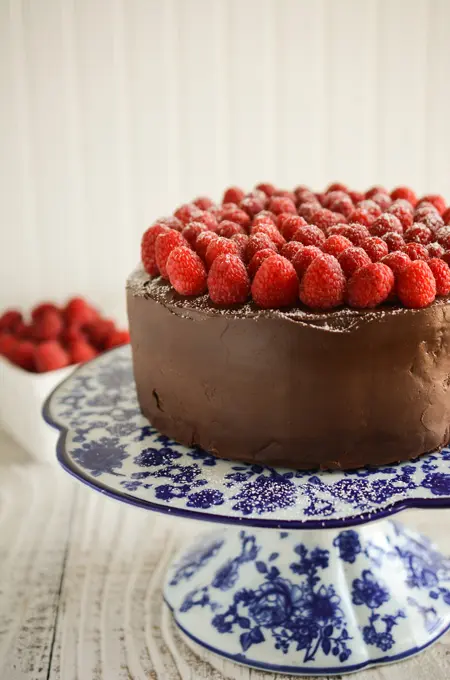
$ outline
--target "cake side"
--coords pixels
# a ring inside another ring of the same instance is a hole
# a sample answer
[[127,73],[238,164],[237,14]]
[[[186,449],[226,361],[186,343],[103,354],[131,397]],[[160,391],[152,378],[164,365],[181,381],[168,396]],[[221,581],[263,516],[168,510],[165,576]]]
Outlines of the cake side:
[[323,324],[294,320],[287,314],[269,311],[263,313],[223,314],[204,308],[196,302],[171,300],[164,283],[154,281],[143,288],[136,275],[129,281],[127,295],[134,370],[139,400],[144,414],[157,429],[186,445],[196,445],[221,457],[258,463],[308,469],[317,467],[349,469],[366,465],[398,462],[441,447],[448,442],[450,417],[450,310],[447,300],[423,309],[379,314],[359,313],[342,333],[330,329],[330,318]]

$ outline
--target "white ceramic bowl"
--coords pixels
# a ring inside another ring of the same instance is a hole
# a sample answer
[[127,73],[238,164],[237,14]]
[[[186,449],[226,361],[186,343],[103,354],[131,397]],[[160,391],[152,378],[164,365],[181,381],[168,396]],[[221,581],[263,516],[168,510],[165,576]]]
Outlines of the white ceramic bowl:
[[48,462],[56,461],[56,445],[58,434],[52,427],[45,422],[42,416],[42,407],[45,400],[55,387],[73,371],[75,366],[71,366],[58,370],[40,374],[30,373],[14,365],[0,355],[0,426],[7,432],[26,450],[37,460]]

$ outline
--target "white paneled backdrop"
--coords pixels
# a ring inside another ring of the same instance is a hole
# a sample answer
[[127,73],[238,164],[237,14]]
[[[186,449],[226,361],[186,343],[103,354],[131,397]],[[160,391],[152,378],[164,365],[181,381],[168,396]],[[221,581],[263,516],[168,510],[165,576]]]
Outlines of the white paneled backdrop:
[[249,188],[259,180],[271,180],[287,188],[299,182],[318,187],[336,178],[359,188],[374,183],[408,183],[419,191],[436,190],[450,198],[450,0],[0,0],[0,305],[29,304],[39,299],[83,292],[108,306],[123,300],[124,279],[138,259],[140,235],[149,221],[188,199],[206,193],[218,197],[226,184],[235,183]]

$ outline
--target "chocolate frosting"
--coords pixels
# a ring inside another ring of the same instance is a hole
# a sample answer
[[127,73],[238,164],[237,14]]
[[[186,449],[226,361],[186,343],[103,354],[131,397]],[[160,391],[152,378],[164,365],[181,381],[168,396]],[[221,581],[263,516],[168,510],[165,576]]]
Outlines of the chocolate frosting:
[[450,300],[442,299],[419,311],[389,306],[369,311],[343,309],[328,313],[314,313],[302,308],[286,311],[257,309],[251,302],[236,309],[216,309],[205,295],[193,299],[181,298],[161,278],[151,279],[140,267],[127,281],[127,296],[134,371],[141,410],[157,429],[185,445],[197,445],[223,458],[304,469],[323,468],[350,468],[401,461],[444,446],[450,437]]

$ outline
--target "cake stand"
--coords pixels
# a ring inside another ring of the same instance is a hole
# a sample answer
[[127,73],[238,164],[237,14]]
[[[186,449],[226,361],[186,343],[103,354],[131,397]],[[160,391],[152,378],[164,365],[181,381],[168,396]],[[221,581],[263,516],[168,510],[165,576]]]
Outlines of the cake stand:
[[307,472],[220,460],[202,450],[184,447],[157,432],[140,413],[132,373],[130,347],[123,347],[107,353],[78,369],[54,391],[44,406],[45,419],[60,431],[57,453],[61,465],[78,480],[107,495],[138,507],[219,525],[177,556],[167,572],[164,596],[176,622],[187,638],[209,651],[236,662],[268,671],[310,675],[343,674],[374,665],[397,661],[422,651],[450,628],[450,562],[424,537],[387,518],[408,508],[450,507],[450,449],[399,465],[345,472]]

